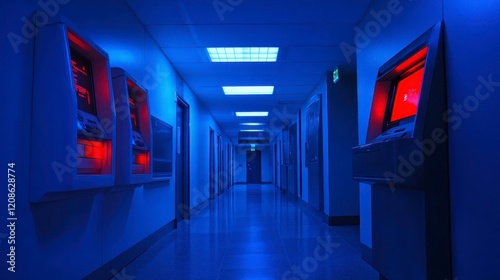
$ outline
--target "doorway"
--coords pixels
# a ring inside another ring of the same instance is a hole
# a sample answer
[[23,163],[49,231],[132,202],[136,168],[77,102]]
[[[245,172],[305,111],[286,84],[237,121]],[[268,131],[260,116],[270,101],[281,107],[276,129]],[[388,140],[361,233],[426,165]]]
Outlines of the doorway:
[[275,142],[274,147],[274,174],[273,179],[274,177],[274,182],[275,186],[278,186],[278,166],[279,166],[278,162],[277,145]]
[[298,184],[299,188],[298,193],[299,197],[302,198],[303,194],[303,184],[302,180],[303,176],[302,157],[302,119],[301,121],[302,114],[300,109],[298,112],[298,134],[299,136],[297,140],[297,145],[299,150],[298,155],[298,164],[296,165],[298,169],[298,176],[299,174],[298,180]]
[[222,138],[220,134],[217,134],[217,176],[216,174],[218,190],[217,191],[217,195],[221,195],[224,190],[224,187],[222,177],[224,167],[223,154]]
[[287,179],[288,186],[288,190],[292,193],[298,195],[297,184],[297,148],[298,150],[297,143],[297,122],[290,127],[289,134],[289,153],[288,176],[288,181]]
[[246,180],[248,184],[258,184],[262,183],[261,170],[261,151],[259,150],[251,151],[247,150],[246,157],[247,168],[246,171]]
[[209,182],[210,188],[209,186],[210,199],[214,199],[215,197],[215,145],[215,134],[214,130],[211,127],[209,130]]
[[307,108],[306,115],[306,166],[308,169],[308,195],[309,203],[315,208],[320,211],[324,211],[324,198],[323,175],[322,130],[321,107],[321,95],[318,95],[310,104]]
[[226,151],[227,155],[227,164],[225,174],[226,188],[229,189],[232,185],[232,154],[231,143],[230,145],[228,142]]
[[190,218],[190,179],[189,172],[190,168],[189,155],[189,148],[190,144],[189,139],[189,105],[181,98],[177,96],[176,123],[176,160],[175,183],[175,213],[176,222]]

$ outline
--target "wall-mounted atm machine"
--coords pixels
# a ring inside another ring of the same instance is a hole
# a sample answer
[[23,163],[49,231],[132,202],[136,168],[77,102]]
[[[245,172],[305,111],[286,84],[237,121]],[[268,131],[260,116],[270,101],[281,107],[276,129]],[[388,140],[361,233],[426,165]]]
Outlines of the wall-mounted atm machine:
[[71,25],[63,17],[53,18],[50,23],[38,27],[38,33],[35,39],[32,126],[30,200],[34,202],[55,199],[86,190],[110,187],[114,184],[115,114],[108,55],[102,49]]
[[112,68],[113,85],[113,89],[115,100],[116,117],[117,127],[116,131],[117,135],[116,160],[117,164],[116,169],[116,184],[121,186],[126,185],[146,183],[151,181],[151,148],[152,144],[150,115],[149,111],[147,91],[139,86],[137,82],[121,68]]
[[372,204],[372,243],[373,265],[381,274],[381,278],[394,279],[451,279],[449,201],[447,124],[443,117],[447,108],[445,88],[444,60],[441,33],[441,23],[438,23],[382,66],[380,67],[376,83],[370,117],[366,144],[353,148],[353,176],[355,180],[371,184]]

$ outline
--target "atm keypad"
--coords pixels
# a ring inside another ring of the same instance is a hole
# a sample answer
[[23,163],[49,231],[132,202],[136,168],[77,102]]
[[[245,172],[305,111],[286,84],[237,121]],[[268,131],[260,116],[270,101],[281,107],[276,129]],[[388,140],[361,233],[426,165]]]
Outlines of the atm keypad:
[[384,132],[373,141],[374,142],[392,139],[401,138],[405,137],[407,135],[406,128],[402,127],[404,128],[395,128],[388,130]]
[[100,124],[96,116],[90,115],[80,111],[77,116],[78,120],[78,133],[84,137],[91,138],[95,140],[101,140],[108,139],[106,134]]
[[134,131],[132,137],[132,144],[138,148],[144,149],[147,150],[147,147],[144,140],[140,134]]

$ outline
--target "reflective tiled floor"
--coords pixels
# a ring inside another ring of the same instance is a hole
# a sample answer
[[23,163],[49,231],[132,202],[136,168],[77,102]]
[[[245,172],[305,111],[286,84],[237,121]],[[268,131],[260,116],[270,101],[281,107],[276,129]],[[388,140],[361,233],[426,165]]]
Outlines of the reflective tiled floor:
[[317,214],[302,206],[293,195],[284,194],[272,185],[236,185],[193,215],[190,221],[184,221],[173,231],[125,268],[122,275],[133,276],[137,279],[211,279],[215,280],[272,279],[378,279],[378,273],[359,257],[359,227],[328,227]]

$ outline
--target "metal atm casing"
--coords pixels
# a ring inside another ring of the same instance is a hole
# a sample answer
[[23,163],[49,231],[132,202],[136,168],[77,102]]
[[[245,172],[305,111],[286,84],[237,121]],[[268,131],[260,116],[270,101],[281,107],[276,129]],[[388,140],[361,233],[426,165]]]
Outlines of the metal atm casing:
[[[99,190],[113,185],[115,178],[114,154],[115,146],[115,114],[108,54],[71,25],[65,18],[59,16],[52,19],[49,23],[39,27],[35,42],[32,111],[32,121],[30,201],[34,202],[57,199],[78,194],[82,191]],[[78,70],[88,77],[88,88],[83,88],[79,83]],[[88,110],[82,110],[79,106],[82,97],[88,98],[89,105]]]
[[[369,183],[386,183],[394,187],[423,188],[424,171],[427,165],[431,164],[439,152],[447,151],[447,125],[443,116],[446,111],[446,103],[443,59],[440,38],[441,24],[437,24],[386,63],[380,67],[374,91],[367,136],[365,144],[353,148],[353,178],[358,181]],[[419,63],[423,63],[424,72],[416,115],[395,122],[390,122],[389,118],[395,90],[395,84],[402,74]],[[431,141],[437,146],[431,153],[421,144],[427,145]],[[419,153],[424,153],[424,157],[420,158]]]
[[[445,84],[444,61],[441,30],[442,24],[438,23],[380,67],[374,91],[366,144],[352,148],[353,164],[353,179],[371,185],[372,203],[372,244],[373,265],[383,276],[389,279],[451,279],[451,260],[450,241],[447,122],[444,117],[447,107]],[[423,64],[424,70],[418,104],[414,117],[410,115],[396,122],[390,121],[398,84],[408,72],[417,70]]]
[[127,72],[120,68],[111,68],[115,101],[117,129],[116,130],[117,135],[116,160],[116,186],[146,183],[152,180],[151,160],[152,142],[152,130],[147,91],[138,85],[140,84],[130,76]]

